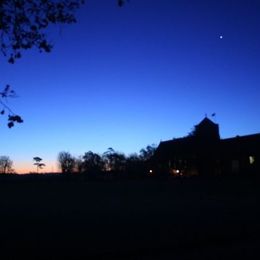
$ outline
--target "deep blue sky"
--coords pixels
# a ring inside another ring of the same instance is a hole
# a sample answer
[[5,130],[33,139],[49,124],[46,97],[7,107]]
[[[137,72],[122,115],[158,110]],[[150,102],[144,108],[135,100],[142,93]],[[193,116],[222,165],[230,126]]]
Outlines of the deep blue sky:
[[90,150],[101,153],[110,147],[127,154],[137,152],[146,145],[185,135],[207,114],[217,113],[213,120],[220,125],[221,138],[255,133],[260,131],[260,109],[259,105],[260,95],[260,0],[132,0],[122,8],[118,8],[114,0],[89,0],[77,14],[78,24],[54,27],[50,30],[49,37],[54,44],[54,50],[49,54],[39,53],[35,50],[24,52],[23,58],[14,65],[10,65],[1,56],[0,63],[1,76],[0,83],[3,87],[7,83],[11,84],[20,97],[9,101],[9,105],[24,118],[24,123],[8,130],[5,118],[0,118],[2,139],[0,154],[10,156],[17,171],[32,171],[32,157],[41,156],[48,166],[48,170],[56,170],[56,160],[58,152],[65,150],[77,156]]

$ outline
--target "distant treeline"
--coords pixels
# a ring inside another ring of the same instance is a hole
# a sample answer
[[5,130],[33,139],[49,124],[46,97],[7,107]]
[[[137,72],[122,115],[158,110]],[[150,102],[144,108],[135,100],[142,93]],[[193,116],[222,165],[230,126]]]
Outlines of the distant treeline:
[[99,178],[122,177],[128,177],[137,178],[144,177],[149,175],[149,159],[153,156],[156,146],[154,145],[149,145],[145,148],[140,150],[139,154],[135,153],[127,156],[123,153],[115,151],[113,148],[108,148],[108,150],[102,154],[95,153],[91,151],[86,152],[85,154],[76,158],[68,152],[63,151],[58,154],[58,165],[61,173],[68,174],[78,173],[84,175],[89,178]]
[[[113,148],[108,148],[107,151],[102,154],[94,153],[96,152],[89,151],[82,155],[77,157],[73,156],[70,152],[64,151],[59,152],[57,159],[60,172],[64,175],[81,175],[85,178],[110,178],[121,177],[140,178],[149,175],[149,161],[155,152],[156,146],[154,145],[149,145],[145,148],[141,149],[139,153],[131,154],[127,156],[123,153],[115,151]],[[14,174],[13,161],[7,156],[0,156],[0,175],[7,175]],[[45,166],[40,157],[33,157],[33,164],[36,168],[36,173],[30,173],[31,177],[34,174],[39,173]]]

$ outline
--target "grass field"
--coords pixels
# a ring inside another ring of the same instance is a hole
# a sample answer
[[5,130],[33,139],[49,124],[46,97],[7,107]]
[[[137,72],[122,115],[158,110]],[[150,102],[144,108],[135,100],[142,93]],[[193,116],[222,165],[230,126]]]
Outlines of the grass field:
[[18,180],[8,180],[0,181],[0,259],[21,259],[25,254],[27,258],[42,259],[110,259],[259,259],[260,237],[260,212],[257,202],[260,192],[260,182],[252,178],[177,179],[169,181],[161,180],[90,182],[70,181],[47,178],[43,180],[18,178]]

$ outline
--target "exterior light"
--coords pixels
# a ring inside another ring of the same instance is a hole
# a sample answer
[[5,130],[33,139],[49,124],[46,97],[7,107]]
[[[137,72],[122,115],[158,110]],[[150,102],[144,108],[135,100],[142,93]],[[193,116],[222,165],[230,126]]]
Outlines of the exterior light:
[[249,156],[249,162],[250,164],[254,164],[255,160],[255,157],[253,156]]

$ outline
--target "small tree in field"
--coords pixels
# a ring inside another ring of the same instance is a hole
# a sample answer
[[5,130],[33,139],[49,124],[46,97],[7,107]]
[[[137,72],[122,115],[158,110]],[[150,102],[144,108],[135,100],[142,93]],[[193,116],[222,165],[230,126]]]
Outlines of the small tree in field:
[[14,171],[12,167],[13,163],[13,161],[7,156],[0,156],[0,174],[4,174],[13,173]]
[[41,164],[42,158],[38,157],[34,157],[33,160],[35,161],[34,166],[35,164],[37,168],[37,172],[38,174],[40,168],[41,170],[45,165],[46,164],[42,163]]

